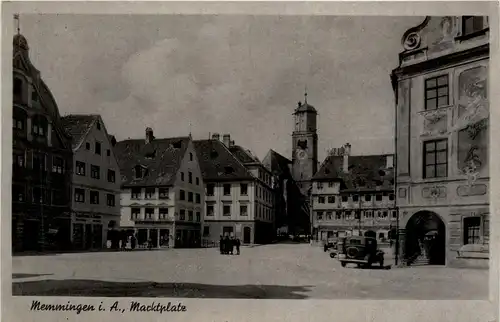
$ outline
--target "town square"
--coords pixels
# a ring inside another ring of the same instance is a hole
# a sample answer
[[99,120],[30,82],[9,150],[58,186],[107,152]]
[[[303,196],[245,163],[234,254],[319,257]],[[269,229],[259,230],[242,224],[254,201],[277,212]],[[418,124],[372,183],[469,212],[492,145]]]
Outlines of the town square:
[[12,203],[8,221],[11,226],[13,295],[67,296],[289,299],[487,299],[490,258],[489,63],[489,18],[485,16],[359,17],[355,16],[203,15],[75,15],[15,14],[12,18]]

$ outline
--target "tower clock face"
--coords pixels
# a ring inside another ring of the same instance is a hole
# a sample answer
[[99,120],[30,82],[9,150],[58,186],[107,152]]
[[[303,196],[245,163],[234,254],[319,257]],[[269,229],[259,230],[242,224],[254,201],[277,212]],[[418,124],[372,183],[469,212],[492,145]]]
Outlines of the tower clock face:
[[299,160],[303,160],[306,159],[307,155],[306,151],[302,149],[301,150],[300,148],[296,150],[296,156]]

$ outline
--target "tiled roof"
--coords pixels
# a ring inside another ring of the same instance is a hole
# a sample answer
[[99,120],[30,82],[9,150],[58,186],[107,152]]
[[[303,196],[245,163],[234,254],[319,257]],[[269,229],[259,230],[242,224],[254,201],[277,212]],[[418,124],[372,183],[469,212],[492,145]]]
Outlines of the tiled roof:
[[282,176],[280,175],[291,176],[290,170],[289,168],[289,164],[292,164],[292,161],[275,151],[271,149],[266,156],[263,161],[264,166],[275,175]]
[[[122,178],[122,186],[169,186],[174,184],[177,172],[184,156],[190,140],[188,136],[175,138],[155,139],[150,143],[146,144],[144,139],[125,140],[118,142],[113,149],[119,165]],[[135,167],[138,165],[142,166],[147,169],[147,173],[143,178],[135,179]]]
[[374,190],[377,186],[383,189],[392,189],[394,184],[394,173],[393,168],[387,168],[386,161],[387,155],[371,155],[367,156],[348,156],[348,173],[343,172],[343,156],[328,156],[323,163],[319,171],[314,175],[313,180],[317,181],[336,180],[342,181],[341,190]]
[[243,164],[250,163],[256,163],[254,162],[260,163],[260,160],[254,155],[253,155],[251,151],[243,148],[243,147],[237,145],[233,145],[228,148],[230,152],[240,160],[240,162],[245,163]]
[[77,148],[88,133],[94,122],[94,121],[99,119],[99,115],[76,115],[68,115],[61,118],[62,126],[66,132],[72,136],[72,145],[73,149]]
[[194,143],[203,178],[204,181],[221,181],[244,180],[253,180],[255,179],[244,166],[239,159],[236,158],[223,143],[218,140],[196,140]]

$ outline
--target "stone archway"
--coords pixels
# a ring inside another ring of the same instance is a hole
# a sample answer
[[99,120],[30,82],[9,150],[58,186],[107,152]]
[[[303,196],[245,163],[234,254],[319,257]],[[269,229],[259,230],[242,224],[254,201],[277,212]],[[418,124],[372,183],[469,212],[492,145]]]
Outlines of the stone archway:
[[404,257],[409,265],[415,264],[446,265],[446,230],[444,222],[436,213],[429,211],[421,211],[414,214],[409,220],[406,225],[406,231]]

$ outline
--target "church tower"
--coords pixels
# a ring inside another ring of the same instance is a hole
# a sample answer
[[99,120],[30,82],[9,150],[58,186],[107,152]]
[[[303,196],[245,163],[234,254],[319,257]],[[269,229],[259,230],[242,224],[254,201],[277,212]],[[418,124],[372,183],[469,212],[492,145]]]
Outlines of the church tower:
[[304,103],[299,102],[297,107],[294,112],[295,127],[292,136],[292,154],[292,174],[294,179],[298,184],[303,194],[307,195],[307,193],[311,183],[311,179],[317,170],[318,162],[318,147],[317,124],[317,112],[315,108],[307,103],[307,93],[306,91]]

